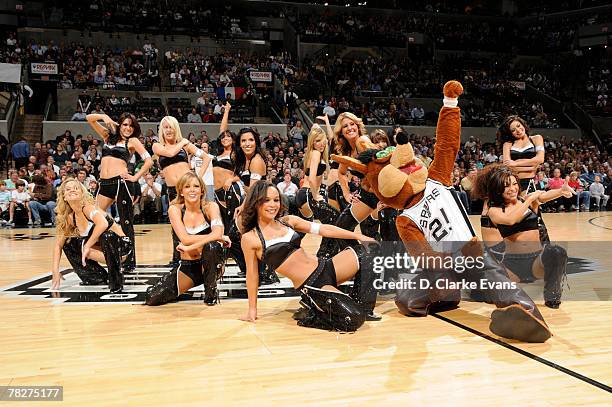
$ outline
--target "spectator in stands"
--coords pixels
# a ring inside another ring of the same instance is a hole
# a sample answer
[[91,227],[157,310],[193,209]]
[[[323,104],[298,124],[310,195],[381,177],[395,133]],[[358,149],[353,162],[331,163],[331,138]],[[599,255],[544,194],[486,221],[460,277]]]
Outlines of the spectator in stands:
[[[560,189],[562,188],[565,181],[561,176],[561,171],[558,167],[553,170],[553,177],[548,179],[547,190]],[[550,201],[550,206],[554,212],[564,209],[568,211],[571,207],[574,198],[568,198],[560,197],[553,201]]]
[[78,106],[76,111],[71,118],[71,121],[86,121],[86,113],[83,112],[80,107],[79,108]]
[[149,212],[153,212],[151,218],[157,221],[162,212],[162,203],[161,199],[162,189],[162,185],[155,181],[154,177],[149,173],[144,178],[144,182],[141,186],[142,195],[139,203],[140,213],[149,215]]
[[292,178],[290,170],[285,170],[283,181],[277,184],[277,187],[281,193],[286,205],[289,209],[290,214],[296,214],[296,209],[295,197],[298,190],[298,186],[292,182]]
[[594,205],[596,210],[605,210],[607,206],[607,203],[609,199],[609,195],[606,195],[604,186],[601,182],[601,177],[597,174],[593,183],[589,187],[589,191],[591,196],[595,201]]
[[27,187],[27,182],[25,179],[21,179],[17,170],[12,169],[8,171],[9,178],[4,181],[6,186],[7,190],[11,192],[17,189],[17,182],[20,181],[24,182]]
[[191,112],[187,117],[187,121],[190,123],[202,123],[202,119],[200,115],[197,111],[196,108],[192,108]]
[[[582,211],[590,211],[590,198],[591,196],[589,191],[585,189],[584,182],[578,179],[578,172],[573,170],[570,174],[568,185],[576,192],[578,199],[579,209]],[[572,204],[571,209],[577,209],[576,205]]]
[[31,200],[29,204],[34,220],[34,225],[36,226],[41,224],[41,212],[46,212],[49,216],[52,225],[55,223],[55,208],[56,204],[55,199],[55,192],[52,184],[42,175],[35,175],[33,178],[34,187],[31,196]]
[[11,193],[11,201],[9,209],[9,219],[8,226],[14,226],[14,215],[16,207],[21,207],[22,209],[27,211],[28,221],[28,225],[31,226],[32,224],[32,216],[29,203],[30,199],[30,196],[26,189],[26,184],[23,180],[18,180],[15,184],[17,189],[13,190]]
[[307,135],[305,130],[302,125],[302,122],[299,120],[297,120],[294,127],[289,131],[292,143],[300,144],[299,145],[300,149],[303,149],[305,139],[306,135]]
[[8,215],[11,201],[12,198],[11,193],[6,187],[5,181],[0,181],[0,222],[2,226],[6,225],[7,221],[6,219]]
[[12,156],[15,163],[15,167],[18,169],[27,165],[28,160],[30,156],[30,147],[28,143],[22,138],[21,138],[12,146],[11,151]]

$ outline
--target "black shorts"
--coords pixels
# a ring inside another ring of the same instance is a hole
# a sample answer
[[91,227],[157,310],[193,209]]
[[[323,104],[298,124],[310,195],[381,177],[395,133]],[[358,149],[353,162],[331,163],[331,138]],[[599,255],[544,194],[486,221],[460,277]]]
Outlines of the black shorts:
[[310,275],[298,289],[301,290],[305,286],[309,286],[317,288],[320,288],[326,285],[337,287],[337,282],[335,268],[333,262],[331,258],[318,258],[318,265],[314,272]]
[[195,287],[200,285],[204,283],[203,274],[203,259],[198,259],[196,260],[180,260],[180,265],[179,270],[193,281]]
[[513,273],[519,277],[521,282],[529,283],[535,281],[533,274],[532,269],[534,263],[540,255],[542,250],[529,253],[506,253],[502,256],[501,263],[505,266]]
[[106,179],[99,179],[99,185],[98,194],[108,198],[116,200],[120,189],[123,184],[129,194],[129,190],[126,185],[124,180],[119,176],[110,178]]

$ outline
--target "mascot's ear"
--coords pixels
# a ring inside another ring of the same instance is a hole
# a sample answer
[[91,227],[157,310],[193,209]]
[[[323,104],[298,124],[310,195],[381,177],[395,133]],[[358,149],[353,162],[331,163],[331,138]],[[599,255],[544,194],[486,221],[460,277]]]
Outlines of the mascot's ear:
[[348,166],[348,167],[361,173],[365,175],[368,171],[367,165],[364,164],[355,158],[333,154],[329,157],[334,161]]

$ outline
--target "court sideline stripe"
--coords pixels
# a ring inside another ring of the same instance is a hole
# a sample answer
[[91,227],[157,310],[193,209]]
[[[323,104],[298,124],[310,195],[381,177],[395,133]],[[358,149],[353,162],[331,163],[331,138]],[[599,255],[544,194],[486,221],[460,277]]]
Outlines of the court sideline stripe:
[[557,370],[605,391],[612,393],[612,388],[605,384],[583,375],[545,359],[519,348],[479,331],[469,327],[461,323],[438,314],[430,314],[434,317],[455,326],[465,330],[506,348]]

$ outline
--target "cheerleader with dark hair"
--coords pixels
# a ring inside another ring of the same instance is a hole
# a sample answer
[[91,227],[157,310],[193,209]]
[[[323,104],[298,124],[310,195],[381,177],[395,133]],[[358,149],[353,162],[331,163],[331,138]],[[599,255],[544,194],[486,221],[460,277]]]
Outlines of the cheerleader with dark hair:
[[[100,167],[99,189],[96,198],[96,204],[102,211],[106,211],[112,204],[116,203],[122,229],[134,244],[135,240],[133,223],[134,219],[133,200],[128,182],[137,182],[151,167],[153,162],[145,147],[139,140],[141,133],[139,124],[134,115],[124,112],[119,118],[118,123],[113,121],[110,117],[104,114],[87,114],[87,120],[97,134],[101,136],[104,142]],[[129,173],[128,168],[130,160],[135,151],[144,161],[142,167],[133,176]],[[126,272],[134,270],[136,262],[134,249],[123,266]],[[100,125],[101,120],[106,126]]]
[[[540,165],[544,162],[545,156],[544,140],[541,135],[530,135],[530,128],[526,121],[517,115],[511,115],[506,118],[500,126],[498,130],[498,134],[503,144],[503,164],[511,168],[515,174],[520,185],[521,193],[523,197],[528,193],[533,192],[537,189],[534,180]],[[549,235],[539,210],[537,211],[541,241],[549,241]]]
[[[374,275],[372,265],[375,250],[370,251],[366,246],[360,244],[345,250],[331,258],[318,258],[306,252],[301,246],[301,241],[307,233],[317,234],[331,238],[353,239],[371,243],[373,239],[356,232],[346,230],[330,225],[309,222],[295,216],[281,216],[284,211],[279,189],[273,184],[265,181],[258,181],[251,188],[246,198],[242,215],[243,234],[241,243],[247,263],[247,287],[249,308],[244,320],[254,322],[257,318],[258,263],[265,263],[272,269],[290,279],[296,288],[302,292],[302,304],[309,310],[297,323],[302,326],[349,331],[354,331],[360,327],[374,308],[376,301],[376,291],[372,283]],[[351,278],[355,278],[354,289],[350,296],[342,293],[336,287]]]
[[568,186],[566,181],[562,188],[546,191],[535,191],[521,198],[520,182],[512,169],[504,165],[499,165],[479,177],[485,177],[477,181],[479,194],[487,198],[488,209],[485,213],[498,230],[505,243],[505,251],[501,257],[501,261],[511,273],[508,274],[514,281],[529,282],[539,279],[544,279],[544,293],[545,305],[551,308],[558,308],[561,302],[562,284],[566,275],[567,253],[564,248],[550,243],[543,245],[540,239],[537,213],[541,204],[556,199],[561,196],[570,197],[576,192]]

